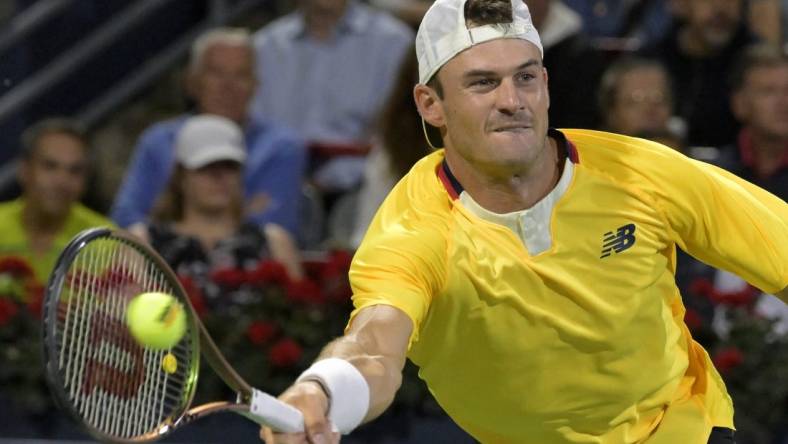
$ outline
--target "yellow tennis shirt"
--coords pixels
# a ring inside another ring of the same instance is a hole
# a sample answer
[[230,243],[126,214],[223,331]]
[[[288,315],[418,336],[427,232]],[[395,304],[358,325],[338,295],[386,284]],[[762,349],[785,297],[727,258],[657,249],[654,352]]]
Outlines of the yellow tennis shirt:
[[45,252],[38,254],[32,251],[29,238],[22,219],[24,204],[23,198],[0,203],[0,247],[0,258],[13,257],[25,260],[33,268],[37,282],[46,284],[60,254],[72,237],[84,229],[102,226],[115,226],[110,220],[78,203],[73,205],[60,231],[53,240],[50,248]]
[[733,427],[733,404],[706,352],[692,338],[683,321],[684,309],[674,278],[676,245],[711,265],[734,272],[769,294],[788,286],[788,207],[784,201],[716,167],[689,159],[656,143],[595,131],[569,130],[551,133],[573,161],[571,180],[548,214],[550,247],[533,256],[510,228],[480,218],[460,203],[461,187],[444,165],[442,150],[427,156],[395,187],[377,213],[354,259],[350,273],[356,311],[381,303],[399,308],[413,320],[414,328],[408,354],[439,403],[460,426],[483,443],[594,443],[705,444],[712,426]]

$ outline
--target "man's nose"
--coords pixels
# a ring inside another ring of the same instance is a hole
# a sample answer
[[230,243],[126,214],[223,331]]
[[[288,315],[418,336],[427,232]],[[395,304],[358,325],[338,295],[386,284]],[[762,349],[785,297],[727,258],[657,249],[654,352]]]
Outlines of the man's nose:
[[496,104],[499,111],[505,114],[514,114],[525,108],[525,100],[522,91],[510,80],[504,80],[497,89]]

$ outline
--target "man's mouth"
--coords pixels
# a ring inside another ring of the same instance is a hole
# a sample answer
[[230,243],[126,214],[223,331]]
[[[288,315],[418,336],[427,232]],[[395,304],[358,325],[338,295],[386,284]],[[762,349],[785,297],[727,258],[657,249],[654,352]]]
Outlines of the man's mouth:
[[514,125],[507,125],[494,128],[494,132],[518,132],[527,130],[532,128],[530,125],[522,124],[518,124]]

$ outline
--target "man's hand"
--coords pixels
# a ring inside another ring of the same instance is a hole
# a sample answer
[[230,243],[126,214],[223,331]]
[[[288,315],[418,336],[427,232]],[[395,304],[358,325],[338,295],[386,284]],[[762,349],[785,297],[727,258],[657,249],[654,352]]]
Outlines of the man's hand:
[[261,439],[267,444],[338,444],[340,439],[340,434],[333,431],[327,416],[329,405],[329,400],[319,383],[312,381],[303,381],[293,385],[282,394],[279,399],[293,406],[303,413],[306,431],[302,433],[287,434],[274,432],[266,426],[261,429]]

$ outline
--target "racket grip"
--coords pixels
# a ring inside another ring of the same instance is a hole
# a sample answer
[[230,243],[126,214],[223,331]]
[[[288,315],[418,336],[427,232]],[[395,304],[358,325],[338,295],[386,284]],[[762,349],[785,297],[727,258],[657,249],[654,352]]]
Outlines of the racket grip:
[[248,413],[244,415],[260,424],[268,426],[278,432],[295,433],[304,432],[304,422],[302,413],[297,409],[285,403],[270,395],[256,389],[252,388],[252,395]]

